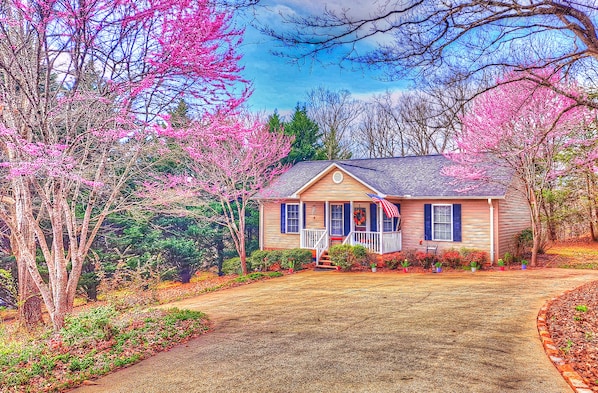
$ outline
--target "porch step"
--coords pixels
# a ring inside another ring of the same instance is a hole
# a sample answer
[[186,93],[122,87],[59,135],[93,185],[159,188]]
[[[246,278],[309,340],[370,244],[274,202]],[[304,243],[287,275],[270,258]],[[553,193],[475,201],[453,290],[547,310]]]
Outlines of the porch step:
[[327,251],[325,251],[320,258],[320,260],[319,261],[315,268],[332,269],[336,269],[336,266],[332,264],[329,256]]

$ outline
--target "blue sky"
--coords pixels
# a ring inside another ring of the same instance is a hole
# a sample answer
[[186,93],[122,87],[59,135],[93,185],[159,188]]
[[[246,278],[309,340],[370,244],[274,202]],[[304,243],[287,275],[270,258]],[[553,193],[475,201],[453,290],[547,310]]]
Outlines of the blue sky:
[[[276,40],[264,35],[247,24],[244,41],[240,51],[243,55],[244,77],[252,81],[254,92],[248,103],[252,111],[270,114],[276,109],[283,115],[290,113],[297,103],[305,101],[307,91],[321,86],[333,91],[343,89],[350,91],[355,98],[366,99],[374,94],[404,89],[409,85],[405,83],[382,81],[383,75],[356,65],[345,62],[342,67],[338,65],[340,59],[332,55],[322,57],[316,61],[307,60],[298,64],[291,64],[288,59],[279,57],[271,53],[274,50],[280,50],[280,45]],[[289,14],[303,14],[321,11],[324,4],[316,0],[268,0],[260,3],[264,8],[258,9],[256,18],[259,23],[264,23],[274,28],[281,22],[278,13]],[[354,0],[344,1],[338,0],[336,5],[333,0],[326,3],[329,8],[342,7],[352,9],[356,12],[362,12],[371,6],[371,2],[362,2]]]

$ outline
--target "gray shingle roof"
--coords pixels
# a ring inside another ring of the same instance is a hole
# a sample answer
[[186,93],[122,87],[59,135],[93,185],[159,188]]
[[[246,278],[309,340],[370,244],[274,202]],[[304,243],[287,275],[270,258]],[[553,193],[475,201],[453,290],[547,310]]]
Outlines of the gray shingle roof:
[[442,173],[443,168],[455,164],[443,155],[430,155],[375,159],[364,159],[329,161],[311,161],[299,162],[278,178],[268,187],[260,192],[257,197],[263,199],[277,199],[290,197],[332,164],[335,164],[357,179],[369,185],[379,192],[388,196],[434,197],[457,197],[461,198],[472,197],[476,198],[485,197],[505,197],[509,176],[502,168],[494,167],[489,169],[489,177],[496,180],[491,182],[485,181],[464,183]]

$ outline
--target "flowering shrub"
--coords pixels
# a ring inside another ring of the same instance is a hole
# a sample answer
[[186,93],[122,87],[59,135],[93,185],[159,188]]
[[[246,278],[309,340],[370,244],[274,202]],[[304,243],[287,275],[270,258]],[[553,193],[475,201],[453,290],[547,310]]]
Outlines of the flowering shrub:
[[418,264],[422,266],[425,270],[431,267],[438,259],[436,255],[434,254],[421,251],[417,251],[415,254],[415,258]]
[[456,268],[460,267],[462,263],[462,259],[461,254],[456,250],[454,250],[450,249],[452,250],[447,250],[443,252],[440,259],[446,265],[451,268]]
[[343,270],[348,271],[354,267],[360,265],[367,265],[369,261],[367,250],[366,248],[360,245],[353,246],[349,245],[333,245],[328,252],[332,263],[337,266],[340,266]]
[[397,268],[402,261],[406,259],[406,257],[405,253],[401,252],[393,252],[395,253],[386,254],[382,256],[381,260],[384,265],[388,268],[393,270]]
[[488,253],[484,251],[476,250],[470,250],[464,254],[463,259],[464,263],[469,266],[473,263],[479,266],[483,266],[485,264],[489,261]]

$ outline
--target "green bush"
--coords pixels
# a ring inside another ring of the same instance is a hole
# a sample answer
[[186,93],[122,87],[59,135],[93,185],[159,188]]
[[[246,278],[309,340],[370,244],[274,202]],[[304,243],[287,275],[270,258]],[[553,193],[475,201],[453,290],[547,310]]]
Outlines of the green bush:
[[271,266],[275,264],[283,265],[282,264],[284,251],[282,250],[271,250],[273,251],[269,251],[267,258],[268,258],[268,262]]
[[256,269],[260,271],[267,271],[270,266],[272,266],[271,258],[268,257],[271,253],[270,251],[260,250],[255,250],[251,255],[249,259],[251,260],[251,266]]
[[[234,257],[224,261],[222,267],[222,271],[226,274],[242,274],[240,257]],[[247,258],[247,268],[248,272],[254,269],[251,264],[251,258]]]
[[334,245],[329,250],[329,254],[331,261],[334,265],[339,266],[344,270],[347,271],[351,270],[354,266],[363,265],[368,265],[369,263],[368,253],[366,248],[360,245],[353,246],[349,245]]
[[312,254],[311,250],[307,249],[296,248],[294,249],[286,250],[283,252],[281,266],[286,269],[291,269],[298,270],[302,269],[303,265],[308,264],[312,262]]

